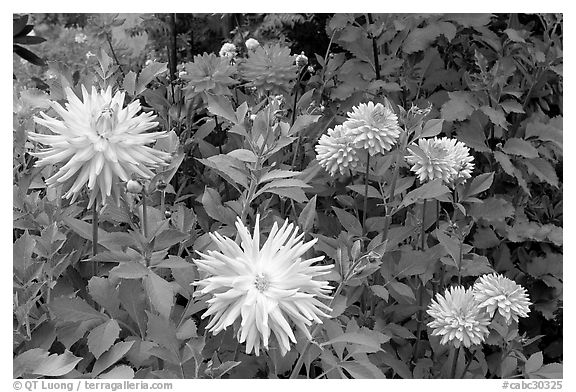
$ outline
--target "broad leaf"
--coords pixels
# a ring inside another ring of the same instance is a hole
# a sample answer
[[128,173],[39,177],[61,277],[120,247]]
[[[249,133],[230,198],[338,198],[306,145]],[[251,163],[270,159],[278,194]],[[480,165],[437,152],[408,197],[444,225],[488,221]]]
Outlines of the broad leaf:
[[112,319],[89,331],[87,342],[89,350],[94,356],[97,359],[112,346],[119,335],[120,329],[118,322]]

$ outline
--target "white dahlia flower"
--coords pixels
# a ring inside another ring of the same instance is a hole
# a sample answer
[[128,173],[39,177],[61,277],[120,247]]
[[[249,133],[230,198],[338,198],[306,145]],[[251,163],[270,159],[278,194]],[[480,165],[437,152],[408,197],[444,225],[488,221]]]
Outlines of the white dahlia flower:
[[452,344],[457,348],[463,345],[466,347],[482,343],[489,332],[487,327],[490,323],[490,319],[484,310],[479,308],[471,289],[465,290],[462,286],[447,288],[443,297],[439,292],[429,306],[427,313],[435,319],[426,325],[434,329],[431,335],[442,336],[441,344]]
[[118,196],[118,179],[128,182],[134,174],[143,178],[151,178],[154,174],[150,169],[166,162],[171,157],[167,153],[145,146],[154,142],[166,132],[145,133],[159,124],[153,120],[157,117],[148,112],[137,115],[141,108],[138,99],[123,108],[125,92],[117,92],[113,97],[111,87],[99,92],[93,86],[90,94],[82,85],[82,102],[69,87],[65,89],[67,98],[66,109],[54,101],[49,104],[63,120],[55,119],[41,112],[42,118],[34,117],[36,122],[49,128],[54,134],[27,133],[29,138],[48,147],[39,152],[31,154],[39,158],[35,166],[42,166],[63,164],[55,174],[46,180],[48,186],[64,185],[66,189],[65,198],[75,200],[86,183],[90,192],[89,208],[100,192],[102,204],[113,191]]
[[354,139],[345,133],[345,129],[342,125],[338,125],[333,129],[329,129],[327,134],[322,135],[315,148],[320,166],[324,167],[333,177],[338,172],[343,175],[349,170],[355,172],[363,167],[362,151],[354,145]]
[[236,56],[236,53],[237,49],[235,45],[231,43],[224,43],[219,52],[219,56],[221,57],[225,57],[232,58]]
[[473,161],[473,157],[469,155],[469,149],[464,143],[446,137],[440,138],[435,137],[427,139],[418,139],[418,145],[414,144],[407,147],[410,154],[406,158],[409,164],[412,164],[411,170],[417,174],[421,182],[434,180],[440,178],[447,184],[452,185],[458,180],[464,180],[471,177],[471,172],[474,168]]
[[399,137],[401,131],[396,114],[389,108],[379,103],[375,105],[372,101],[367,104],[363,103],[356,107],[353,107],[353,111],[347,113],[348,118],[343,124],[346,133],[352,137],[356,146],[367,150],[371,156],[379,153],[383,153],[390,150],[396,142]]
[[233,324],[236,319],[242,319],[236,336],[240,343],[246,342],[246,353],[255,352],[258,356],[261,348],[268,349],[271,333],[274,335],[283,356],[290,350],[290,341],[296,343],[292,325],[296,326],[311,340],[311,336],[307,328],[313,322],[322,323],[320,317],[327,317],[332,310],[315,297],[327,298],[331,288],[326,281],[318,280],[314,278],[328,273],[333,266],[329,265],[311,266],[315,263],[322,260],[324,256],[307,259],[301,257],[317,241],[302,242],[303,234],[297,235],[298,228],[286,221],[280,229],[275,222],[265,243],[260,247],[259,216],[257,216],[253,237],[239,218],[236,225],[241,241],[240,246],[232,240],[217,233],[209,233],[220,251],[208,251],[207,254],[199,253],[201,259],[194,261],[200,270],[208,276],[194,284],[200,287],[199,294],[212,294],[208,301],[208,309],[201,318],[213,316],[207,327],[215,335]]
[[250,38],[246,40],[245,44],[248,50],[253,50],[260,46],[260,44],[257,40],[253,38]]
[[525,289],[510,279],[502,275],[494,273],[480,277],[473,287],[473,294],[480,308],[485,308],[489,315],[493,316],[497,310],[505,319],[507,324],[511,324],[512,320],[517,322],[519,317],[526,317],[530,311],[529,307],[531,304]]

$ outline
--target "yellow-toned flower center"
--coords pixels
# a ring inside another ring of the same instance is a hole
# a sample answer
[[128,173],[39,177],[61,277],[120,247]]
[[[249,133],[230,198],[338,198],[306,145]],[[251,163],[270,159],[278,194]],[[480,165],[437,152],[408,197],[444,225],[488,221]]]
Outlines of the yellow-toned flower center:
[[254,286],[261,292],[263,292],[269,288],[270,284],[270,283],[267,277],[263,274],[257,274],[254,282]]

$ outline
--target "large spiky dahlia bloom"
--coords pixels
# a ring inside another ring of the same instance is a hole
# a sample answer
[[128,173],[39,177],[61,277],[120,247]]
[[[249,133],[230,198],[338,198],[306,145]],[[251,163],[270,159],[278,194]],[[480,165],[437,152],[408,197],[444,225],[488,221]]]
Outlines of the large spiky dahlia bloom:
[[401,132],[401,128],[398,124],[398,119],[395,113],[389,108],[379,103],[368,102],[367,104],[363,103],[358,106],[353,107],[352,111],[347,113],[348,118],[343,124],[347,134],[352,137],[356,146],[367,150],[371,156],[388,151],[394,146]]
[[473,293],[479,307],[485,309],[490,316],[494,315],[496,311],[503,316],[507,324],[511,324],[512,320],[517,322],[519,317],[527,317],[530,311],[529,307],[531,304],[525,289],[510,279],[502,275],[494,273],[480,277],[473,287]]
[[321,166],[333,176],[338,172],[343,175],[349,173],[349,171],[355,172],[363,168],[364,156],[367,153],[355,146],[353,138],[346,134],[345,129],[342,125],[338,125],[333,129],[329,129],[327,134],[322,135],[315,148],[317,154],[316,158]]
[[100,202],[105,202],[107,196],[118,196],[118,180],[127,181],[136,176],[147,179],[154,175],[151,169],[165,163],[170,159],[170,154],[148,147],[166,132],[145,132],[159,125],[152,113],[137,114],[142,109],[138,100],[124,107],[125,93],[119,91],[112,95],[112,87],[99,91],[93,86],[90,94],[82,85],[82,102],[70,88],[65,89],[67,100],[65,108],[56,102],[51,101],[50,105],[62,119],[53,118],[42,112],[39,117],[34,118],[37,123],[50,129],[54,134],[44,134],[29,132],[28,138],[49,147],[32,154],[40,159],[36,162],[36,166],[58,165],[62,164],[54,175],[46,180],[48,187],[63,184],[66,191],[64,197],[74,201],[87,183],[90,192],[89,208],[100,193]]
[[208,251],[207,254],[199,253],[201,259],[194,260],[200,271],[207,274],[205,278],[195,283],[200,289],[197,293],[212,295],[207,301],[208,309],[202,317],[212,317],[207,327],[212,333],[217,334],[231,325],[240,317],[241,321],[236,335],[240,343],[246,342],[246,353],[254,352],[259,355],[261,348],[268,349],[272,332],[283,356],[290,350],[290,341],[296,343],[292,325],[296,326],[311,340],[311,336],[307,328],[313,322],[322,323],[320,317],[329,317],[330,308],[317,299],[327,297],[331,288],[326,281],[316,280],[317,277],[328,273],[333,265],[311,265],[322,260],[324,256],[306,259],[301,256],[317,241],[302,242],[303,234],[297,235],[298,228],[286,221],[280,229],[275,222],[265,243],[260,247],[259,216],[257,216],[253,237],[239,218],[236,225],[241,242],[240,246],[232,240],[217,233],[209,233],[220,251]]
[[248,59],[242,63],[240,68],[243,78],[250,82],[251,86],[273,91],[280,91],[287,90],[292,80],[296,79],[297,73],[297,67],[294,63],[294,58],[290,53],[290,49],[279,44],[272,45],[267,43],[265,46],[259,46],[249,53]]
[[487,327],[490,323],[490,319],[484,310],[479,308],[471,289],[467,290],[460,286],[446,289],[443,297],[439,292],[429,306],[427,313],[434,318],[427,325],[433,329],[432,335],[438,336],[442,336],[440,344],[452,344],[457,348],[463,345],[466,347],[482,343],[489,332]]
[[469,150],[463,143],[446,137],[440,138],[435,137],[427,139],[418,139],[418,145],[414,144],[407,147],[410,154],[406,158],[409,164],[413,165],[411,169],[419,178],[420,182],[430,181],[436,179],[441,179],[447,184],[453,185],[456,180],[470,178],[473,167],[473,158],[469,154]]
[[237,83],[232,77],[236,71],[235,67],[231,65],[229,59],[225,57],[219,57],[212,53],[211,54],[203,53],[205,54],[195,56],[193,62],[185,64],[185,70],[186,74],[182,75],[182,79],[188,82],[185,88],[189,97],[203,92],[207,92],[217,95],[231,95],[229,87]]

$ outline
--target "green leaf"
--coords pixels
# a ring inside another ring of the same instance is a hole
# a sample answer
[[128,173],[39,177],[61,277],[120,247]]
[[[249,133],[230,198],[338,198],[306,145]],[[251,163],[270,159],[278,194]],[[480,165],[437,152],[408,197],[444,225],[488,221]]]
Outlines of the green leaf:
[[425,123],[421,133],[420,133],[419,137],[432,137],[438,135],[442,130],[442,128],[444,121],[443,119],[433,119],[429,120]]
[[521,161],[526,167],[529,173],[537,176],[541,181],[545,181],[551,185],[557,188],[559,181],[555,170],[553,166],[546,160],[542,158],[534,158],[532,159],[522,159]]
[[362,236],[362,226],[358,219],[352,214],[342,209],[336,207],[332,207],[336,214],[338,219],[343,227],[349,233],[355,236]]
[[60,322],[78,322],[92,320],[101,320],[105,321],[109,320],[108,316],[95,310],[82,299],[77,297],[71,298],[64,296],[60,296],[52,300],[48,306],[50,310],[54,315],[54,318]]
[[493,182],[494,176],[494,171],[489,173],[484,173],[473,178],[466,192],[465,198],[476,195],[490,188]]
[[144,311],[147,301],[145,293],[140,280],[122,280],[122,281],[119,287],[119,300],[122,306],[131,318],[137,325],[142,336],[146,328],[146,315]]
[[264,174],[260,177],[258,183],[261,184],[273,180],[285,178],[290,178],[298,175],[302,173],[299,172],[286,170],[270,170]]
[[211,370],[211,377],[215,379],[219,379],[224,375],[240,364],[242,364],[242,362],[238,361],[225,361],[217,367],[212,369]]
[[391,295],[399,302],[404,303],[408,300],[408,302],[415,302],[416,300],[413,290],[405,284],[397,281],[390,281],[389,284],[389,290]]
[[220,194],[215,190],[205,186],[205,190],[202,196],[202,204],[206,212],[209,216],[217,221],[230,225],[234,224],[236,218],[236,214],[229,208],[223,205],[222,204]]
[[277,188],[310,188],[310,185],[303,181],[299,179],[289,178],[284,179],[280,179],[269,182],[260,188],[255,194],[253,199],[254,199],[265,192],[269,192],[270,189]]
[[421,186],[410,192],[403,198],[401,203],[400,208],[404,206],[408,206],[420,200],[430,199],[434,199],[439,197],[449,192],[450,192],[449,188],[443,184],[441,179],[435,179],[435,180],[428,182]]
[[346,332],[328,341],[320,344],[322,347],[336,343],[343,343],[356,344],[366,346],[372,349],[370,352],[376,352],[381,350],[380,345],[390,339],[386,339],[385,335],[379,333],[377,334],[371,334],[359,332]]
[[126,365],[118,365],[108,372],[99,375],[98,379],[121,379],[125,380],[134,378],[134,370],[130,366]]
[[102,355],[98,359],[95,363],[91,375],[92,377],[96,377],[105,370],[116,363],[125,356],[130,349],[134,343],[134,341],[128,341],[126,342],[118,342],[111,348]]
[[532,377],[538,377],[546,379],[563,379],[563,365],[559,363],[552,363],[550,364],[544,365],[539,369],[531,374]]
[[217,115],[226,119],[235,125],[237,123],[237,119],[236,114],[233,109],[230,101],[223,96],[218,96],[206,95],[208,103],[208,109],[212,114]]
[[[74,218],[67,216],[63,216],[62,219],[72,230],[83,238],[92,241],[93,237],[92,236],[92,225],[84,221]],[[102,229],[98,229],[98,234],[101,239],[107,236],[108,233]],[[99,241],[99,245],[103,245],[100,243]]]
[[516,138],[509,138],[502,149],[505,153],[514,155],[518,155],[522,156],[526,158],[535,158],[539,157],[537,149],[532,146],[532,144],[522,139]]
[[33,369],[30,373],[44,376],[57,377],[65,375],[72,371],[75,367],[82,359],[82,357],[77,357],[67,350],[62,354],[52,354],[46,358]]
[[477,104],[471,93],[463,91],[448,92],[450,100],[444,103],[441,108],[441,117],[447,121],[463,121],[469,118],[477,107]]
[[226,155],[244,162],[254,163],[256,162],[258,158],[256,156],[252,151],[244,149],[237,149],[232,151],[227,154]]
[[505,101],[500,103],[500,105],[505,112],[508,113],[525,113],[525,112],[522,106],[518,101],[512,100],[507,100]]
[[496,160],[501,166],[506,173],[511,176],[515,176],[514,175],[516,169],[507,155],[499,151],[495,151],[494,156]]
[[525,373],[529,374],[534,372],[541,368],[543,364],[543,355],[541,351],[540,351],[531,355],[525,364]]
[[370,288],[375,295],[385,300],[386,301],[388,301],[389,297],[389,293],[387,289],[383,286],[379,285],[374,285],[370,286]]
[[187,340],[193,337],[197,337],[197,329],[195,321],[191,318],[189,318],[182,324],[181,324],[176,333],[177,340],[178,339],[183,340]]
[[150,270],[139,262],[123,262],[118,265],[110,270],[109,275],[125,279],[139,279],[144,277],[148,274]]
[[174,291],[171,284],[153,272],[150,271],[146,277],[143,280],[144,287],[148,296],[149,300],[155,309],[164,317],[168,319],[170,316],[174,300]]
[[88,290],[91,297],[110,314],[114,317],[119,315],[120,301],[118,297],[118,291],[116,286],[109,278],[93,276],[88,283]]
[[217,171],[223,178],[240,191],[237,185],[240,185],[247,189],[248,187],[248,174],[245,168],[245,164],[241,161],[221,153],[220,155],[213,156],[206,159],[197,159],[205,165]]
[[140,94],[146,90],[146,86],[157,76],[167,71],[167,63],[161,63],[153,61],[147,66],[139,73],[136,85],[136,95]]
[[171,247],[176,244],[184,242],[191,237],[187,234],[183,233],[178,230],[169,229],[162,232],[155,237],[154,247],[154,251],[165,250],[169,249]]
[[172,269],[189,268],[193,266],[193,264],[180,257],[172,255],[171,255],[166,259],[161,261],[153,265],[151,265],[155,268],[168,268]]
[[549,123],[543,123],[536,120],[530,122],[526,125],[525,136],[526,139],[531,138],[536,138],[539,140],[547,142],[551,142],[557,145],[561,150],[563,147],[563,132],[562,128],[563,118],[560,116],[550,119]]
[[24,273],[27,268],[31,265],[32,261],[32,256],[36,242],[33,237],[29,235],[28,231],[24,231],[26,232],[16,240],[13,245],[13,267],[17,270],[22,274]]
[[514,215],[514,207],[507,201],[501,198],[494,197],[483,200],[483,203],[474,203],[471,207],[469,212],[476,220],[483,219],[489,222],[496,221],[504,221],[506,218]]
[[509,124],[506,119],[504,112],[500,109],[495,109],[489,106],[485,105],[480,108],[481,111],[488,116],[490,120],[493,124],[507,130]]
[[[357,184],[353,185],[348,185],[347,188],[363,196],[364,196],[365,190],[365,185],[360,184]],[[377,189],[372,186],[368,185],[368,198],[373,198],[382,199],[382,195],[381,194]]]
[[300,214],[298,218],[298,223],[301,228],[303,232],[308,232],[312,229],[317,215],[316,208],[316,204],[317,196],[315,195],[306,205]]
[[89,350],[94,356],[97,359],[113,345],[115,341],[119,336],[120,328],[116,320],[111,319],[95,328],[91,330],[88,335],[87,342]]
[[283,188],[275,188],[267,189],[266,192],[276,194],[280,196],[285,197],[292,199],[297,202],[302,203],[307,202],[308,200],[305,194],[301,188],[287,187]]
[[431,23],[427,26],[422,28],[417,28],[411,31],[405,40],[402,48],[405,53],[412,53],[424,50],[430,46],[440,35],[444,35],[450,42],[455,37],[457,29],[452,23],[441,21]]
[[123,83],[123,88],[129,95],[134,96],[136,95],[136,79],[137,75],[133,71],[129,71],[124,78]]
[[148,340],[150,340],[158,344],[162,350],[161,354],[163,359],[174,364],[180,364],[180,359],[179,355],[180,349],[180,343],[177,338],[176,329],[171,321],[155,314],[150,312],[146,312],[148,316],[148,320],[146,336]]
[[356,361],[343,361],[338,364],[344,369],[355,379],[385,379],[386,377],[382,371],[376,366],[367,359],[366,360]]
[[468,254],[463,256],[461,268],[461,272],[462,276],[479,276],[485,274],[493,273],[495,271],[490,264],[489,260],[484,256],[480,256],[475,254]]
[[317,122],[321,115],[301,115],[296,118],[294,123],[288,132],[288,136],[292,136],[297,135],[313,123]]

